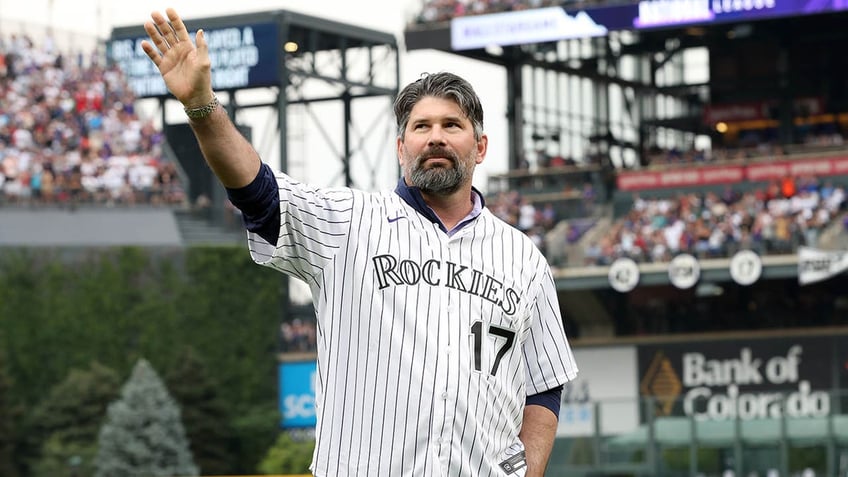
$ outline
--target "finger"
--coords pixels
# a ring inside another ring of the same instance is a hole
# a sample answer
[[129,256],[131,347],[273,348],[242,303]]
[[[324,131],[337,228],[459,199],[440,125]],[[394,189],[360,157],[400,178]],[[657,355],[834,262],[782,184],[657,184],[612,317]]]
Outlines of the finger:
[[198,55],[208,56],[208,44],[205,38],[205,33],[202,29],[198,29],[195,37],[195,41]]
[[169,46],[163,37],[160,32],[154,24],[150,22],[145,22],[144,27],[145,30],[153,43],[159,51],[164,53],[168,50]]
[[149,42],[147,40],[143,40],[141,44],[142,49],[157,67],[158,67],[162,59],[160,54],[158,50]]
[[187,29],[180,16],[179,16],[174,8],[167,8],[166,13],[170,22],[172,28],[178,41],[189,41],[190,39],[189,33]]
[[169,47],[176,44],[178,41],[175,34],[168,20],[158,12],[155,12],[152,17],[156,26],[167,45]]

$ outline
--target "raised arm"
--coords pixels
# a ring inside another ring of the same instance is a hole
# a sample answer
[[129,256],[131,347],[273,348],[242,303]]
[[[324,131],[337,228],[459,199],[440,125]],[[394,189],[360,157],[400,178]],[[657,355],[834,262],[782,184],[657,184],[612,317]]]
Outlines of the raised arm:
[[211,86],[211,64],[207,44],[202,30],[198,30],[193,43],[183,21],[173,8],[167,8],[166,12],[167,18],[157,11],[151,14],[152,22],[145,22],[144,27],[151,41],[142,42],[142,48],[159,70],[169,91],[182,103],[187,112],[194,111],[196,117],[189,120],[202,152],[210,167],[224,186],[230,188],[240,188],[250,183],[257,176],[261,163],[259,156],[250,144],[237,130],[223,109],[218,104]]

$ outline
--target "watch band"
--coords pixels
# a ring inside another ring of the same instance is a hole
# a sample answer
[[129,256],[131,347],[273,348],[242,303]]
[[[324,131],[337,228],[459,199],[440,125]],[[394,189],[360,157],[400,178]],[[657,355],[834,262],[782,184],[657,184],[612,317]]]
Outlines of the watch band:
[[184,108],[185,113],[189,119],[201,119],[206,117],[210,115],[220,104],[217,96],[213,94],[213,98],[210,102],[203,106],[195,108]]

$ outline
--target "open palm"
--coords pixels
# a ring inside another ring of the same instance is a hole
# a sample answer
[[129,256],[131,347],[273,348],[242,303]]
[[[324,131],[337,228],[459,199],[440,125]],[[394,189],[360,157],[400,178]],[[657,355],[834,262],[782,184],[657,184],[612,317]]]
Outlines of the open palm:
[[142,48],[159,70],[170,92],[187,108],[194,108],[207,104],[212,100],[211,77],[211,64],[205,39],[202,31],[198,31],[196,38],[197,46],[194,45],[184,24],[174,9],[166,9],[167,19],[157,11],[151,14],[152,22],[146,22],[144,27],[152,43],[144,40]]

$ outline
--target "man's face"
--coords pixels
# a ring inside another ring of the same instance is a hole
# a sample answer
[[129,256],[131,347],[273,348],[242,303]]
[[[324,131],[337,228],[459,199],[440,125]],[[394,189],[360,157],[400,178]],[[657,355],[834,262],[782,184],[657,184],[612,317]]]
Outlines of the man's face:
[[429,194],[448,195],[459,190],[463,185],[470,184],[475,166],[483,161],[487,146],[487,136],[482,136],[479,141],[474,138],[473,124],[463,113],[458,105],[452,100],[432,97],[424,97],[412,109],[403,137],[398,139],[398,155],[404,177],[408,185],[417,187]]

